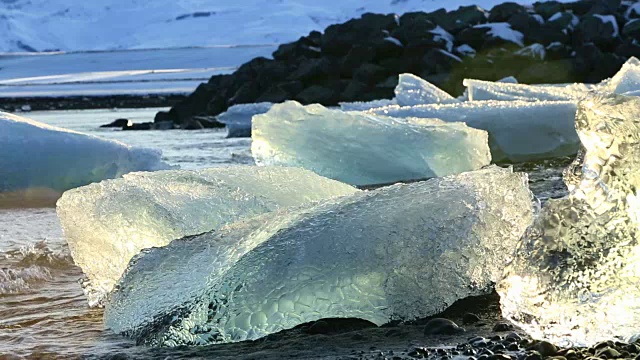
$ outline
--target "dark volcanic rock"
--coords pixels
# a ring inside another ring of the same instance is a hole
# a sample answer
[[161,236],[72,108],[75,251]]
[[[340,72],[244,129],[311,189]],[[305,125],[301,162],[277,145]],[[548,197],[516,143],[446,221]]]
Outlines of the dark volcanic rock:
[[581,20],[575,30],[573,38],[575,44],[580,44],[593,43],[600,47],[606,48],[615,43],[614,40],[618,37],[617,30],[617,22],[615,25],[611,22],[616,22],[615,18],[611,17],[603,19],[600,15],[586,15]]
[[450,320],[442,318],[434,318],[429,321],[425,326],[424,333],[426,335],[451,335],[461,333],[466,331],[462,328],[461,328],[454,322]]
[[327,318],[308,323],[302,324],[295,327],[295,329],[299,329],[308,334],[322,334],[326,335],[343,333],[377,327],[376,325],[369,321],[355,318]]
[[384,15],[367,13],[358,19],[353,19],[341,24],[332,25],[327,28],[322,36],[321,43],[321,49],[323,53],[335,55],[346,55],[352,47],[357,44],[365,44],[370,43],[384,39],[385,35],[384,30],[391,31],[397,27],[395,15]]
[[100,128],[112,128],[116,127],[120,128],[128,126],[131,122],[129,119],[119,118],[121,119],[117,119],[112,122],[108,124],[101,125]]
[[545,357],[550,356],[557,354],[558,350],[556,346],[549,342],[545,341],[538,341],[530,346],[529,345],[529,350],[533,350],[538,352],[541,355]]
[[622,31],[623,35],[636,39],[640,39],[640,19],[632,19],[625,24]]
[[534,2],[533,6],[535,13],[539,14],[546,20],[555,14],[564,10],[564,4],[557,1],[547,1],[543,2]]
[[517,14],[523,14],[527,12],[526,8],[523,6],[514,2],[505,2],[495,6],[491,9],[489,13],[488,22],[505,22],[509,20],[513,16]]
[[433,22],[442,27],[450,33],[456,33],[463,29],[467,28],[471,26],[487,22],[488,15],[486,11],[478,6],[471,5],[469,6],[461,6],[456,10],[446,13],[446,16],[442,16],[442,13],[430,13],[433,14],[431,18]]
[[295,100],[305,104],[319,103],[322,104],[333,105],[337,104],[338,100],[338,94],[333,90],[329,88],[319,85],[314,85],[305,89],[295,96]]

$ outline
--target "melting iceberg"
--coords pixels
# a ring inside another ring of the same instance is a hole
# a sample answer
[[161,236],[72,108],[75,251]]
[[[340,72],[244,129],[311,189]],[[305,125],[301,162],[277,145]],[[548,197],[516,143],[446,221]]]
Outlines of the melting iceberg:
[[[42,194],[55,200],[63,191],[105,179],[115,178],[132,171],[150,171],[171,168],[161,160],[161,153],[155,150],[131,147],[122,143],[51,126],[4,112],[0,112],[0,193],[20,193],[26,196]],[[10,196],[6,198],[18,198]]]
[[267,102],[260,102],[262,103],[240,104],[231,106],[227,111],[217,116],[216,120],[226,125],[228,138],[237,137],[251,137],[251,121],[253,115],[265,113],[270,109],[273,103]]
[[412,74],[406,73],[399,75],[399,82],[395,89],[396,99],[397,104],[401,106],[408,106],[439,103],[458,103],[460,101],[441,89],[421,78]]
[[469,101],[488,100],[513,101],[576,101],[586,96],[590,90],[594,89],[595,85],[577,83],[573,84],[541,85],[531,85],[501,82],[495,82],[471,79],[465,79],[462,84],[467,87],[466,92]]
[[589,346],[600,341],[621,338],[627,340],[640,332],[640,205],[638,190],[640,186],[640,98],[615,95],[589,97],[580,103],[576,119],[576,127],[584,148],[573,164],[565,170],[565,181],[570,191],[568,198],[548,201],[534,224],[527,232],[497,289],[501,296],[503,314],[534,337],[547,339],[555,343]]
[[327,200],[315,206],[287,209],[232,224],[217,231],[175,240],[165,247],[148,249],[133,259],[106,306],[105,321],[107,327],[151,345],[192,345],[253,339],[307,322],[327,317],[354,317],[368,320],[380,325],[395,319],[407,320],[434,314],[461,298],[484,293],[499,277],[518,240],[532,220],[532,197],[526,186],[526,175],[492,166],[482,170],[410,184],[398,184],[373,191],[357,192],[350,196]]
[[471,127],[489,132],[489,144],[493,161],[511,161],[516,162],[537,160],[553,157],[572,155],[576,153],[578,149],[579,141],[573,124],[575,116],[576,102],[559,102],[541,101],[537,102],[523,101],[474,101],[455,104],[439,104],[412,106],[408,107],[390,106],[369,110],[367,114],[384,115],[399,118],[415,117],[420,118],[437,118],[449,122],[464,122]]
[[66,191],[58,202],[57,212],[75,263],[82,268],[90,282],[84,286],[90,305],[97,305],[119,279],[131,258],[145,248],[164,246],[174,239],[213,230],[225,224],[244,218],[276,210],[282,207],[295,206],[332,197],[352,194],[358,190],[348,185],[324,178],[302,169],[275,167],[236,166],[192,171],[163,171],[151,173],[132,173],[120,178]]
[[485,132],[470,128],[461,123],[447,123],[433,119],[421,119],[414,123],[382,116],[328,109],[318,104],[303,106],[296,102],[291,101],[281,104],[275,104],[268,113],[253,117],[252,144],[252,153],[258,165],[273,165],[302,167],[327,177],[355,185],[381,184],[404,180],[422,179],[430,177],[447,175],[480,168],[491,161]]

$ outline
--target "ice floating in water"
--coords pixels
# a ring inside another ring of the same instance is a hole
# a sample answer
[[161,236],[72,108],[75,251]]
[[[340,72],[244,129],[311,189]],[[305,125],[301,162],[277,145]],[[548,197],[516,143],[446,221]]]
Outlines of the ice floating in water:
[[152,173],[134,173],[126,175],[121,179],[106,181],[65,192],[59,201],[57,211],[75,263],[81,267],[90,281],[84,288],[90,303],[95,306],[108,293],[124,271],[130,259],[144,248],[163,246],[175,239],[212,230],[245,217],[253,216],[288,206],[294,206],[331,197],[351,194],[358,190],[350,186],[318,176],[306,170],[280,167],[235,166],[191,171],[164,171]]
[[399,75],[399,82],[395,89],[396,99],[397,104],[401,106],[408,106],[439,103],[456,103],[461,102],[446,92],[425,80],[412,74],[405,73]]
[[584,148],[574,163],[565,170],[565,180],[571,192],[567,198],[548,201],[533,226],[529,229],[497,289],[501,296],[503,315],[535,337],[546,339],[559,344],[591,345],[601,341],[620,338],[627,340],[640,332],[640,205],[638,190],[640,186],[640,99],[615,95],[591,97],[580,103],[576,119],[576,127]]
[[466,92],[469,101],[488,100],[513,101],[537,101],[541,100],[548,101],[576,101],[586,96],[590,90],[594,88],[594,85],[575,83],[577,84],[563,84],[546,86],[544,85],[530,85],[513,83],[495,82],[471,79],[464,79],[463,84],[467,87]]
[[227,138],[238,137],[251,137],[251,121],[253,115],[265,113],[270,109],[273,103],[267,102],[261,102],[263,103],[240,104],[232,106],[225,112],[216,117],[217,121],[225,124],[227,129]]
[[328,317],[353,317],[368,320],[379,325],[395,319],[408,320],[437,313],[461,298],[485,293],[499,277],[519,238],[532,220],[531,195],[526,186],[526,175],[493,166],[482,170],[410,184],[400,184],[326,201],[316,206],[280,211],[230,225],[217,231],[173,241],[165,247],[146,250],[134,259],[107,303],[105,321],[107,327],[148,344],[173,346],[182,344],[195,345],[253,339],[307,322]]
[[318,104],[303,106],[296,102],[291,101],[281,104],[275,104],[268,113],[253,117],[252,144],[252,153],[258,165],[273,165],[302,167],[327,177],[355,185],[381,184],[404,180],[422,179],[437,176],[443,176],[480,168],[491,161],[486,132],[470,128],[462,123],[447,123],[433,119],[420,119],[412,122],[382,116],[328,109]]
[[171,168],[161,160],[161,153],[155,150],[131,147],[122,143],[51,126],[11,114],[0,112],[0,193],[13,193],[8,198],[18,199],[15,194],[20,193],[28,197],[45,196],[54,200],[65,190],[110,178],[115,178],[132,171],[148,171]]
[[471,127],[488,131],[489,135],[489,144],[494,162],[507,160],[516,162],[543,159],[553,157],[572,155],[577,153],[579,142],[574,125],[576,106],[575,102],[551,102],[541,101],[537,102],[519,101],[475,101],[456,104],[414,106],[410,107],[390,106],[370,110],[366,113],[403,118],[407,117],[430,118],[437,118],[446,121],[464,122]]

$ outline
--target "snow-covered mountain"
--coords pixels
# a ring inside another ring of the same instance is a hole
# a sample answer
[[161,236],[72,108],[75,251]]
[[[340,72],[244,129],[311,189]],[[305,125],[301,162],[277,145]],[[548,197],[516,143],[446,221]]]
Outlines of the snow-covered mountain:
[[502,0],[257,0],[0,0],[0,51],[11,52],[58,50],[64,51],[163,48],[200,46],[263,44],[281,43],[294,40],[312,30],[321,30],[331,24],[345,21],[366,12],[397,13],[420,10],[431,11],[440,8],[454,9],[461,5],[477,4],[487,10]]

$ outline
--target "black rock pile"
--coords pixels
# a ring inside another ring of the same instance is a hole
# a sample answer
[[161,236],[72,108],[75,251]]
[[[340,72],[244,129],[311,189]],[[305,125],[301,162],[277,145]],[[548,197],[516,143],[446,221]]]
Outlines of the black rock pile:
[[258,102],[280,102],[292,99],[304,104],[315,103],[334,105],[341,101],[365,101],[392,97],[398,74],[408,72],[422,77],[454,95],[461,94],[463,78],[473,78],[494,81],[507,76],[514,76],[522,83],[598,82],[614,74],[629,56],[640,56],[640,6],[634,6],[635,1],[608,0],[582,0],[573,3],[541,2],[526,7],[513,2],[505,2],[488,11],[476,6],[465,6],[449,12],[442,9],[430,13],[414,12],[401,15],[364,14],[361,18],[330,26],[322,33],[314,31],[294,42],[280,45],[271,59],[260,57],[243,64],[234,74],[214,76],[168,112],[158,112],[155,121],[171,121],[180,125],[195,116],[215,116],[235,104]]

